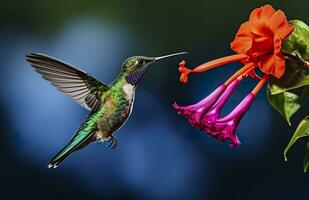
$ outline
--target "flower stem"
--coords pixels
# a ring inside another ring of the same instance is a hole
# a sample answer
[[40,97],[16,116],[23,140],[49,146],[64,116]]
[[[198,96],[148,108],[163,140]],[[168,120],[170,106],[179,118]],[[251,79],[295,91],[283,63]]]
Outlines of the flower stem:
[[255,87],[252,91],[251,94],[252,92],[255,96],[265,84],[267,81],[269,77],[269,75],[267,74],[265,74]]
[[283,54],[286,59],[291,61],[292,62],[303,66],[309,68],[309,61],[302,58],[301,55],[297,54],[299,53],[294,52],[294,54],[290,53],[283,52]]

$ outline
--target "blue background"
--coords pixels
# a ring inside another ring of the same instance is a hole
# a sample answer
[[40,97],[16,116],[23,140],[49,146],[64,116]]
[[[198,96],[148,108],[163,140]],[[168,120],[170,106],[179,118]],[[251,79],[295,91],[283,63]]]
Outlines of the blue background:
[[[252,9],[271,2],[275,8],[284,10],[289,19],[299,19],[308,23],[308,1],[302,1],[212,1],[200,0],[183,3],[176,1],[145,1],[141,0],[121,1],[29,1],[0,1],[0,58],[1,62],[0,85],[1,132],[0,137],[0,199],[172,199],[239,199],[308,199],[308,174],[302,173],[302,161],[304,153],[305,141],[300,141],[289,154],[289,162],[283,162],[283,149],[288,142],[297,124],[304,115],[308,104],[292,120],[293,124],[290,128],[281,116],[268,104],[264,88],[259,94],[238,127],[237,131],[242,143],[238,148],[232,149],[226,144],[218,142],[190,126],[183,118],[178,117],[171,105],[175,101],[182,105],[191,104],[203,98],[223,82],[242,65],[232,64],[201,74],[192,75],[187,86],[179,83],[178,63],[181,58],[173,58],[155,63],[150,69],[138,87],[133,113],[125,126],[116,133],[119,143],[115,150],[106,149],[104,144],[97,143],[75,153],[56,170],[47,169],[48,160],[64,146],[86,115],[86,111],[39,76],[24,59],[25,55],[32,52],[40,52],[62,59],[79,67],[105,83],[111,82],[118,74],[123,60],[134,55],[159,56],[180,51],[190,51],[189,55],[183,56],[190,65],[194,66],[211,59],[232,54],[229,44],[233,39],[239,25],[247,19]],[[255,80],[245,80],[236,90],[225,107],[223,113],[229,113],[256,84]]]

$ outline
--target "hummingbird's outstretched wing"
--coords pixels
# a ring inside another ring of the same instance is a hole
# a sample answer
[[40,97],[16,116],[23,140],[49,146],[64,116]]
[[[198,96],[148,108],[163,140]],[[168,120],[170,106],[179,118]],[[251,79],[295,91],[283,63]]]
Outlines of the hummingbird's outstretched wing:
[[26,56],[26,60],[34,67],[37,72],[41,74],[43,78],[49,81],[61,91],[68,95],[82,106],[89,110],[95,110],[100,103],[100,98],[102,94],[110,88],[106,85],[92,77],[86,73],[69,64],[49,56],[42,54],[33,53]]

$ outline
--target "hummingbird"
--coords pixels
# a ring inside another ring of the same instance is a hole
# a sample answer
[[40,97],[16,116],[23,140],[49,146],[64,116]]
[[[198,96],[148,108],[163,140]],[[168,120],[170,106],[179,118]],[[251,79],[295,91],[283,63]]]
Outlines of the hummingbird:
[[60,164],[74,152],[81,149],[94,142],[106,142],[108,148],[114,149],[117,145],[117,139],[114,135],[114,132],[121,128],[125,123],[129,117],[132,111],[136,89],[141,80],[151,64],[159,60],[179,55],[185,54],[188,52],[181,52],[158,57],[134,56],[126,59],[122,65],[120,73],[116,79],[108,85],[104,84],[85,72],[72,65],[60,60],[44,54],[37,53],[33,53],[26,55],[26,59],[37,72],[59,90],[63,92],[83,107],[90,111],[78,130],[77,129],[68,143],[49,161],[48,168],[56,168]]

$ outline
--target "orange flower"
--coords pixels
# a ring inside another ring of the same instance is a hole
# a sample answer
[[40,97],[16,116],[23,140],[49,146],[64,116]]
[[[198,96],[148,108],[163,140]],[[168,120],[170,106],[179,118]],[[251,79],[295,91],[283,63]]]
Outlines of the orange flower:
[[[257,79],[261,78],[254,73],[255,68],[259,68],[264,73],[268,75],[272,75],[279,79],[281,78],[285,71],[285,60],[281,51],[282,41],[288,37],[293,30],[293,26],[289,24],[283,11],[279,10],[275,11],[271,5],[265,5],[252,11],[249,18],[249,21],[242,23],[235,37],[234,41],[231,42],[231,49],[238,54],[224,57],[207,62],[193,69],[189,69],[185,67],[185,62],[179,63],[179,71],[181,74],[180,81],[186,83],[188,80],[188,75],[191,73],[199,73],[232,62],[240,62],[244,64],[246,69],[250,66],[250,70],[240,70],[245,73],[245,74]],[[227,84],[231,82],[241,74],[238,73],[229,80],[228,80]]]
[[293,31],[293,26],[289,24],[283,11],[279,10],[275,11],[273,7],[269,5],[265,5],[252,11],[248,21],[242,24],[239,29],[236,35],[234,40],[231,44],[231,49],[239,54],[246,54],[251,58],[248,60],[255,62],[261,71],[267,74],[270,74],[274,76],[279,79],[284,74],[285,70],[285,60],[281,52],[282,41]]

